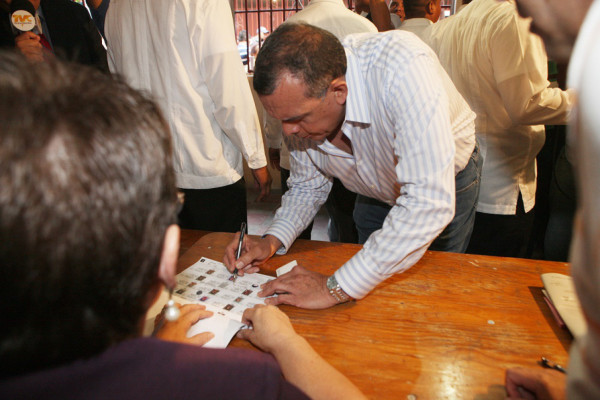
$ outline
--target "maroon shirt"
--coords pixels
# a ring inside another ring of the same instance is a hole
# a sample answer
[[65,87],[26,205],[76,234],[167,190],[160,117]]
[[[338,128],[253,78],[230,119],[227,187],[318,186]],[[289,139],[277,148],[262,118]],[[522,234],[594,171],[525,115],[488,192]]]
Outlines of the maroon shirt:
[[261,352],[241,349],[206,349],[201,347],[163,341],[152,338],[139,338],[120,343],[96,357],[56,368],[41,371],[0,381],[0,399],[145,399],[308,399],[306,395],[283,378],[280,368],[272,356]]

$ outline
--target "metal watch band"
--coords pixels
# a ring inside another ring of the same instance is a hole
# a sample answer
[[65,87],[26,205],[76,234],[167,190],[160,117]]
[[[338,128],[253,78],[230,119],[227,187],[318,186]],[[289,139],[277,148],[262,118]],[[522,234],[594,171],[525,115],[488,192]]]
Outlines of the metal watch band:
[[352,298],[346,294],[340,286],[336,279],[334,274],[327,279],[327,287],[331,296],[335,298],[338,303],[346,302],[351,300]]

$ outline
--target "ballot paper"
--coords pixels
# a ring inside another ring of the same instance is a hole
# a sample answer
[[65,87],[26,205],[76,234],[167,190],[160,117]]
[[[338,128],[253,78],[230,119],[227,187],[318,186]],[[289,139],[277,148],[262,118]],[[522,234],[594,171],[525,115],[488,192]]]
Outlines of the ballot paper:
[[[183,304],[197,303],[205,305],[207,310],[213,311],[214,315],[200,321],[191,327],[187,334],[189,337],[202,332],[212,332],[215,336],[203,347],[220,348],[225,348],[239,329],[243,328],[242,317],[244,310],[253,307],[257,304],[264,304],[265,298],[258,298],[257,293],[261,290],[260,286],[274,278],[260,273],[248,274],[238,277],[234,280],[232,275],[222,263],[203,257],[200,260],[176,276],[176,286],[173,293],[173,298],[176,303]],[[164,291],[148,313],[146,321],[145,334],[150,335],[153,329],[154,320],[168,300],[168,292]]]

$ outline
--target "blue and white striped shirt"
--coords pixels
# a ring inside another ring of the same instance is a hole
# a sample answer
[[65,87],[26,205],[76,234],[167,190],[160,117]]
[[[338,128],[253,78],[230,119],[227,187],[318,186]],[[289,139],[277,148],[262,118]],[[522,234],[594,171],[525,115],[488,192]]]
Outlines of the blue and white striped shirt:
[[[266,233],[277,237],[285,246],[278,252],[285,252],[304,228],[308,225],[327,198],[335,175],[349,190],[377,199],[393,206],[381,229],[372,234],[362,249],[336,272],[336,279],[345,292],[355,298],[363,298],[378,284],[391,275],[408,269],[420,259],[430,244],[453,218],[455,195],[455,162],[463,168],[474,146],[473,117],[467,106],[466,117],[471,123],[464,123],[466,132],[451,133],[448,99],[440,73],[443,69],[432,51],[413,34],[397,31],[351,35],[343,40],[348,62],[346,80],[349,89],[342,132],[351,140],[353,154],[348,154],[326,141],[320,144],[310,140],[293,137],[284,138],[291,152],[291,176],[288,182],[290,189],[284,196],[271,226]],[[455,142],[471,142],[462,146],[455,160]]]

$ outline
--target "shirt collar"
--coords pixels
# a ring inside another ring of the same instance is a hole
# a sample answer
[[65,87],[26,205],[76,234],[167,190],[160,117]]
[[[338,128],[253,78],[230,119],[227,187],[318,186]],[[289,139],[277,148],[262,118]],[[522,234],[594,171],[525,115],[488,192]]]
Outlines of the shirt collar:
[[405,19],[402,24],[405,27],[409,27],[428,26],[433,24],[433,22],[432,21],[426,18],[413,18],[409,19]]
[[347,71],[345,77],[348,88],[348,93],[346,101],[345,116],[344,126],[349,122],[352,122],[366,124],[371,124],[371,117],[368,107],[361,106],[366,98],[366,90],[365,85],[360,69],[360,64],[357,56],[353,53],[352,49],[345,48],[347,63]]

